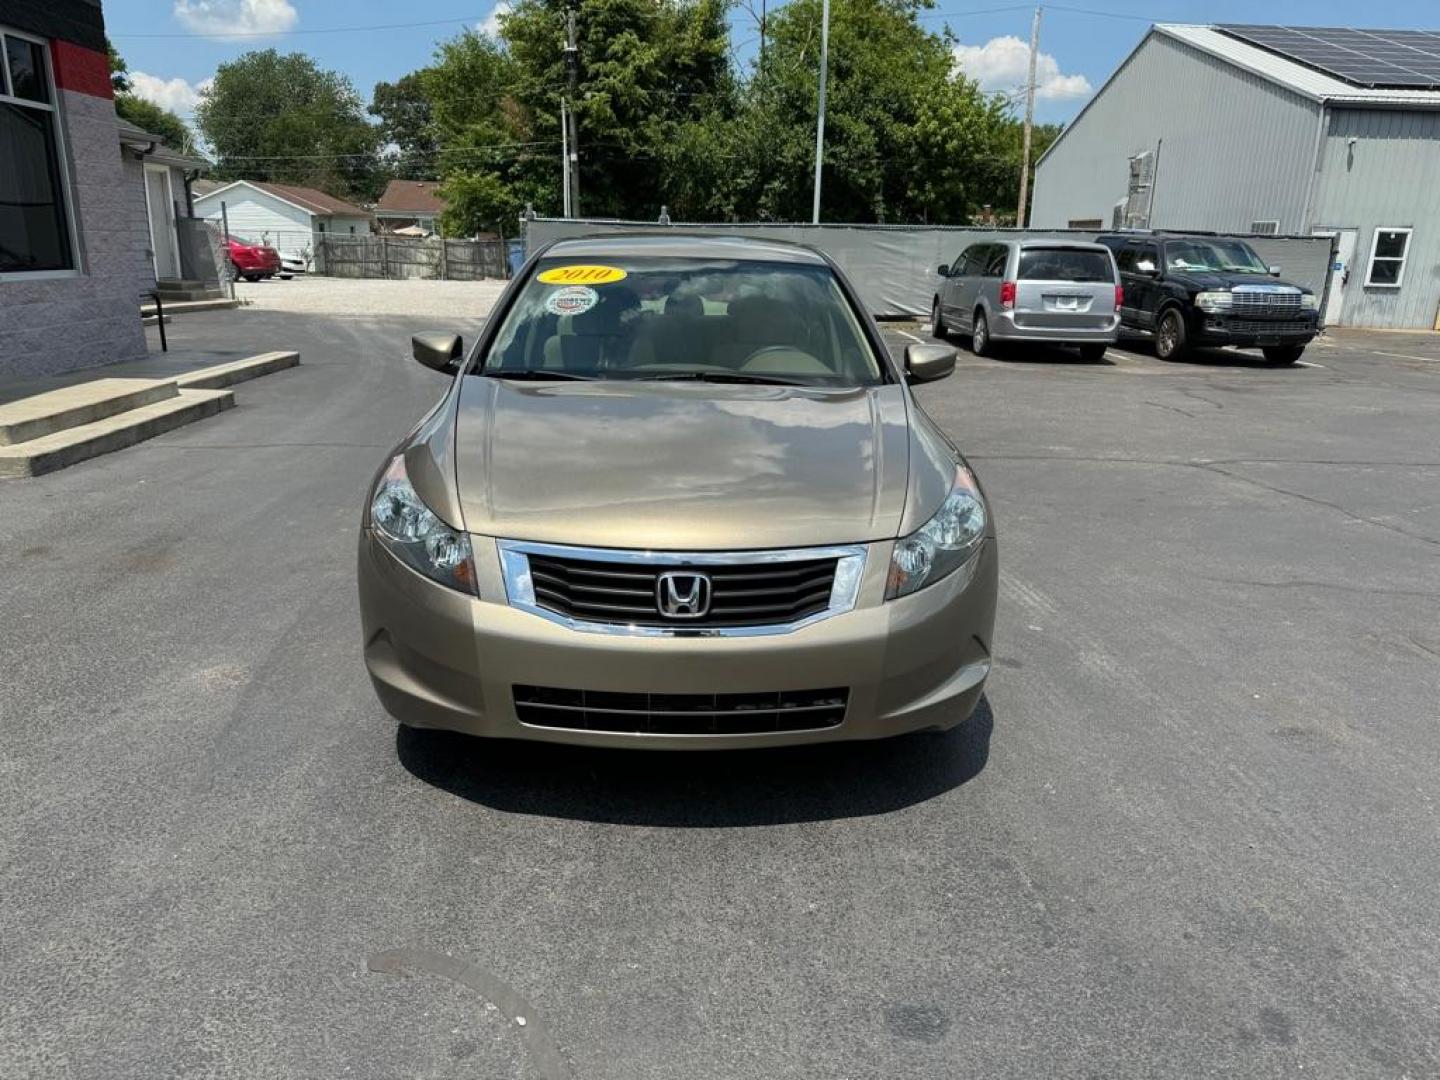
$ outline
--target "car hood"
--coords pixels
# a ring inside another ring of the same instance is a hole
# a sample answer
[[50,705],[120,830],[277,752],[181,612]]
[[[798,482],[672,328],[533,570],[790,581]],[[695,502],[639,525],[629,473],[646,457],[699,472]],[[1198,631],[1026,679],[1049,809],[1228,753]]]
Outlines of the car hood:
[[1169,271],[1166,276],[1170,280],[1197,291],[1229,289],[1238,286],[1276,287],[1286,290],[1306,291],[1301,286],[1266,275],[1215,271]]
[[896,536],[906,501],[910,446],[905,394],[899,385],[840,390],[765,386],[605,381],[541,384],[468,376],[461,379],[454,421],[455,470],[459,507],[467,531],[496,537],[604,547],[692,550],[790,547],[874,540]]

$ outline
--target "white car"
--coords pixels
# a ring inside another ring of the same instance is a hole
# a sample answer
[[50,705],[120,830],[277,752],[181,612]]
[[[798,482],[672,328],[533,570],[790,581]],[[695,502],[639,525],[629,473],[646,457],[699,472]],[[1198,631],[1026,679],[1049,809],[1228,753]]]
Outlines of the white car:
[[280,251],[281,270],[278,276],[283,280],[288,280],[298,275],[304,275],[310,269],[310,260],[308,251]]

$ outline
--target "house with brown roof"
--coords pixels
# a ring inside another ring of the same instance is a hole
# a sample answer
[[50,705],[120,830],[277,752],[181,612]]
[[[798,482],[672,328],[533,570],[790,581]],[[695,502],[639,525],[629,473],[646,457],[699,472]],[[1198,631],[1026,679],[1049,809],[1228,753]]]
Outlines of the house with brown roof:
[[384,232],[394,232],[403,228],[418,228],[433,233],[439,231],[439,218],[445,208],[445,203],[438,193],[440,181],[391,180],[387,186],[374,212],[378,230]]
[[371,214],[363,208],[310,187],[239,179],[194,198],[195,214],[228,229],[232,237],[254,243],[266,243],[286,254],[308,257],[318,236],[368,236],[371,231]]

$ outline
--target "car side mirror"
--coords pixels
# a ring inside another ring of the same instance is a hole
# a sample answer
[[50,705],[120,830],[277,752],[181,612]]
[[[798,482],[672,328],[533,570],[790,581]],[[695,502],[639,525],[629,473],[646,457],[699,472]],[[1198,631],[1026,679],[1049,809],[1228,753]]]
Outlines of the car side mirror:
[[442,332],[427,332],[412,336],[412,352],[415,360],[425,367],[441,372],[452,373],[458,369],[463,353],[463,342],[461,336]]
[[1281,267],[1277,265],[1268,266],[1268,271],[1270,276],[1278,278],[1281,274]]
[[950,270],[949,266],[945,264],[941,264],[937,270],[937,274],[942,277],[948,277]]
[[922,382],[934,381],[951,375],[955,368],[957,357],[957,350],[952,346],[933,344],[911,344],[905,349],[905,369],[909,381]]

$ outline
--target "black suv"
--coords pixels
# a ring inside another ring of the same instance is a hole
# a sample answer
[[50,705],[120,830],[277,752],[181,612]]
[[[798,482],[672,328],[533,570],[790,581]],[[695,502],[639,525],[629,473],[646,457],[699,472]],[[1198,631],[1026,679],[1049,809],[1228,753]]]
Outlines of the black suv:
[[1152,337],[1158,357],[1166,360],[1179,359],[1193,345],[1260,347],[1269,363],[1293,364],[1319,330],[1318,299],[1312,291],[1273,278],[1268,267],[1245,241],[1218,236],[1148,232],[1103,234],[1096,239],[1114,251],[1123,289],[1121,330]]

